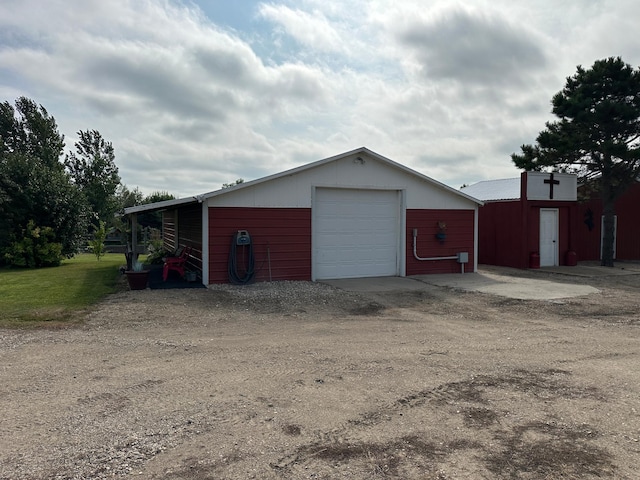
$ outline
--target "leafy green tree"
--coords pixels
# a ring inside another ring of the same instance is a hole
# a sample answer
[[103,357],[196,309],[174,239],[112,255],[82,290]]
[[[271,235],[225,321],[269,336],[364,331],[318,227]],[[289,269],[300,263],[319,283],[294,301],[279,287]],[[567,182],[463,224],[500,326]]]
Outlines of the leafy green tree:
[[9,102],[2,103],[0,107],[0,134],[2,141],[0,148],[0,155],[21,154],[37,160],[47,167],[57,169],[63,168],[59,161],[64,145],[64,136],[59,133],[54,117],[50,116],[44,107],[25,97],[19,97],[15,103],[15,111]]
[[143,204],[144,196],[142,192],[136,187],[131,189],[122,183],[118,188],[115,195],[117,206],[117,212],[120,212],[115,217],[112,225],[114,230],[119,230],[121,234],[121,239],[123,243],[128,243],[131,237],[131,228],[126,218],[121,214],[125,208]]
[[144,197],[143,204],[149,204],[163,201],[172,200],[176,199],[174,195],[166,191],[155,191],[150,194]]
[[595,184],[603,203],[604,227],[602,265],[613,267],[615,201],[640,177],[640,69],[634,69],[619,58],[611,58],[596,61],[588,71],[579,65],[574,76],[567,78],[565,87],[552,98],[553,112],[560,120],[546,123],[546,129],[540,132],[534,145],[522,145],[520,154],[512,154],[512,161],[521,169],[538,171],[548,169],[577,174],[581,182]]
[[[19,244],[29,232],[28,226],[31,221],[36,229],[52,228],[52,236],[47,233],[45,237],[52,243],[61,245],[61,255],[68,256],[74,254],[80,245],[86,228],[86,203],[83,196],[72,183],[60,160],[64,146],[64,137],[58,131],[55,120],[45,109],[29,99],[22,97],[17,100],[15,110],[9,102],[0,103],[0,200],[0,252],[4,252],[11,245]],[[0,255],[0,262],[7,261],[6,255]]]
[[120,185],[116,193],[116,197],[118,206],[118,212],[125,208],[134,206],[142,204],[144,200],[144,196],[142,192],[136,187],[131,191],[126,185]]
[[113,224],[114,213],[119,209],[116,194],[117,190],[120,185],[120,179],[115,161],[114,149],[111,143],[105,140],[97,130],[78,131],[79,141],[75,143],[76,152],[67,155],[64,163],[74,183],[84,194],[93,212],[92,222],[94,229],[98,230],[101,221],[109,225]]
[[93,254],[95,255],[97,260],[100,261],[101,257],[105,255],[105,249],[106,229],[104,220],[99,222],[99,227],[96,231],[92,240],[90,240],[89,245]]
[[[154,211],[152,212],[143,212],[138,215],[138,222],[140,226],[145,227],[153,228],[158,230],[162,229],[162,213],[158,211]],[[148,204],[175,199],[175,196],[165,191],[155,191],[148,195],[143,199],[142,204]]]

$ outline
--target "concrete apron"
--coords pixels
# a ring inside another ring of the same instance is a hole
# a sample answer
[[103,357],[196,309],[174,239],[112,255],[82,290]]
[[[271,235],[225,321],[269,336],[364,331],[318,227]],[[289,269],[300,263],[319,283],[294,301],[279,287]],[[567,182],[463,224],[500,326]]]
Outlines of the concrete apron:
[[[481,266],[478,273],[418,275],[409,277],[385,277],[327,280],[323,282],[348,291],[361,292],[381,292],[427,290],[434,287],[446,287],[466,291],[476,291],[515,299],[552,300],[584,296],[601,292],[597,289],[581,283],[585,277],[601,277],[627,275],[640,275],[640,262],[616,262],[613,268],[600,266],[598,262],[581,262],[576,266],[544,267],[538,270],[521,270],[505,267]],[[563,276],[565,281],[561,282],[530,277],[538,272]],[[575,283],[567,282],[567,277],[575,277]]]
[[473,291],[491,294],[509,298],[531,300],[555,300],[559,299],[584,296],[599,292],[599,290],[591,286],[580,284],[554,282],[548,280],[501,275],[494,272],[481,272],[461,275],[452,274],[442,275],[420,275],[412,278],[428,284],[468,291]]
[[542,267],[538,271],[570,276],[581,277],[599,277],[632,275],[636,275],[640,274],[640,263],[628,261],[624,262],[616,261],[614,267],[603,267],[597,262],[581,262],[575,266]]
[[434,287],[446,287],[464,291],[472,291],[486,293],[516,299],[549,300],[583,296],[600,292],[596,288],[589,286],[554,282],[545,280],[515,277],[483,272],[484,273],[448,274],[420,275],[409,277],[381,277],[350,279],[322,280],[327,284],[347,291],[377,293],[383,292],[428,290]]
[[600,292],[596,288],[586,285],[580,284],[582,278],[602,276],[633,275],[640,275],[640,263],[617,263],[615,268],[602,267],[594,263],[585,263],[572,267],[550,267],[537,270],[528,270],[527,273],[551,273],[575,278],[576,282],[555,282],[550,280],[518,276],[518,272],[526,272],[515,269],[489,266],[485,269],[480,268],[478,273],[421,275],[409,277],[382,277],[327,280],[323,282],[341,289],[357,292],[382,292],[428,290],[434,286],[451,288],[466,291],[473,291],[492,294],[509,298],[539,300],[552,300],[584,296]]

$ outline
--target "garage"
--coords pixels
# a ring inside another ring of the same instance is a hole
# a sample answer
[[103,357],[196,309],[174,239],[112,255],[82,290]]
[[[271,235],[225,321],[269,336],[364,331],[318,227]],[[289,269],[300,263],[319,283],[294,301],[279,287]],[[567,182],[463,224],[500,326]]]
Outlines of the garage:
[[315,279],[350,278],[399,275],[401,218],[400,213],[400,192],[393,190],[376,190],[337,188],[316,188],[313,206],[313,270]]
[[155,210],[163,212],[163,238],[170,248],[186,246],[192,247],[196,257],[192,263],[203,284],[267,282],[272,281],[310,281],[334,279],[456,273],[475,271],[477,267],[477,217],[480,201],[416,171],[365,148],[353,150],[254,180],[186,198],[133,207],[124,211],[130,215]]

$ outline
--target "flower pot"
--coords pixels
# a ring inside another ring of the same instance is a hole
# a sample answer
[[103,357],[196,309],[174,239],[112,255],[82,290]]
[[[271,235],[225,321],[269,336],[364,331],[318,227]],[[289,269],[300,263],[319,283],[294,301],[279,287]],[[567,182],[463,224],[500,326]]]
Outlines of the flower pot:
[[149,270],[145,270],[143,271],[126,271],[127,279],[131,290],[141,290],[146,289],[148,281]]

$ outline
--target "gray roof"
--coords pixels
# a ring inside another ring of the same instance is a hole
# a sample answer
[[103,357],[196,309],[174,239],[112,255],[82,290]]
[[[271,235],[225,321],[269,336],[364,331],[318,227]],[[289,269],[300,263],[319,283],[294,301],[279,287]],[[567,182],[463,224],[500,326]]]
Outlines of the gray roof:
[[177,206],[184,205],[192,203],[198,203],[199,199],[195,196],[191,196],[178,199],[168,200],[153,203],[134,206],[124,208],[124,214],[126,215],[134,213],[139,213],[149,211],[154,211],[166,209],[173,208]]
[[520,199],[521,195],[520,186],[521,188],[521,178],[509,178],[507,179],[492,180],[482,181],[462,188],[461,191],[466,194],[483,201],[508,200],[515,200]]

